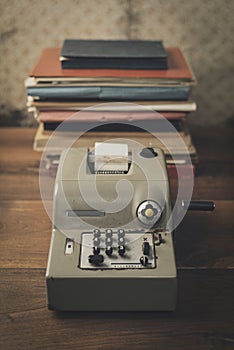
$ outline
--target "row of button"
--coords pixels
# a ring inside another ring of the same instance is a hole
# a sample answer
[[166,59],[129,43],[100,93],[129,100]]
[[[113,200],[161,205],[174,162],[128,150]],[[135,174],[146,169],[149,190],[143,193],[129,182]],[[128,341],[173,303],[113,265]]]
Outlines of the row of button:
[[[98,265],[104,262],[104,256],[100,254],[100,248],[98,247],[93,247],[93,255],[89,255],[88,260],[89,258],[89,263],[93,264],[94,265]],[[125,246],[119,246],[118,249],[118,253],[121,257],[122,256],[125,254]],[[106,247],[105,252],[108,256],[111,256],[113,252],[113,248],[111,247]]]
[[[118,254],[122,256],[125,254],[125,247],[124,245],[120,245],[119,247],[118,245]],[[105,250],[106,255],[111,256],[113,252],[113,248],[111,246],[107,246]],[[93,250],[93,254],[98,255],[100,252],[100,247],[95,247],[94,245]]]
[[[113,239],[110,237],[109,237],[105,239],[106,246],[111,246],[113,243]],[[96,247],[99,246],[101,241],[100,242],[100,238],[96,237],[94,237],[93,240],[94,247],[95,245]],[[123,237],[119,237],[118,240],[118,245],[124,245],[125,243],[125,238]]]
[[[113,232],[112,229],[106,229],[105,232],[107,238],[111,238],[113,236]],[[101,231],[98,229],[94,229],[93,232],[93,234],[95,238],[99,238],[101,235]],[[124,229],[118,229],[117,231],[118,237],[123,237],[125,236],[125,232]]]

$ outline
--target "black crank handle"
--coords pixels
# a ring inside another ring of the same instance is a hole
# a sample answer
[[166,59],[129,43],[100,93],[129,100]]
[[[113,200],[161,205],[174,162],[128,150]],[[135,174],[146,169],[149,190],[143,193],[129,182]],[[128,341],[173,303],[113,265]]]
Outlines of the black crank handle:
[[212,201],[186,201],[182,200],[182,208],[186,209],[184,210],[199,211],[213,211],[215,208],[215,203]]

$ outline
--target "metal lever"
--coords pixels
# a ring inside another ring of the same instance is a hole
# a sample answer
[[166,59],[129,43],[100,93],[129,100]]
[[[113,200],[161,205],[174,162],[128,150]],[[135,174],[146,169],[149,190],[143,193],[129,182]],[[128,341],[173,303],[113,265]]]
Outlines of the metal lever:
[[194,201],[188,202],[190,201],[184,201],[183,199],[182,204],[182,208],[186,210],[197,211],[213,211],[215,208],[215,203],[212,201]]

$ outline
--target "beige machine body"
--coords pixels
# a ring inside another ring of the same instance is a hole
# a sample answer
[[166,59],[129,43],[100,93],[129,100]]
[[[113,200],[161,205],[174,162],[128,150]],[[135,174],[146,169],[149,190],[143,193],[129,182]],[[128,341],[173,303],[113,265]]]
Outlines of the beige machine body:
[[134,148],[129,151],[128,164],[128,170],[124,172],[94,172],[92,153],[86,148],[74,148],[64,151],[61,157],[57,174],[54,193],[54,210],[52,236],[46,275],[48,308],[56,310],[67,311],[135,311],[174,310],[176,303],[176,269],[172,233],[167,225],[171,214],[169,185],[164,156],[163,152],[159,149],[150,149]]

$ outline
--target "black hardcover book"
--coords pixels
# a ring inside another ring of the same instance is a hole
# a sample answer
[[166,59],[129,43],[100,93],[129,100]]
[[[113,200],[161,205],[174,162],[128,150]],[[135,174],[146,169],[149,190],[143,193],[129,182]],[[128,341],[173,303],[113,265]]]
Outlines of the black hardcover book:
[[61,64],[63,69],[79,69],[83,68],[104,69],[167,69],[167,53],[161,41],[117,40],[119,41],[111,40],[87,40],[65,39],[63,45],[60,55]]

